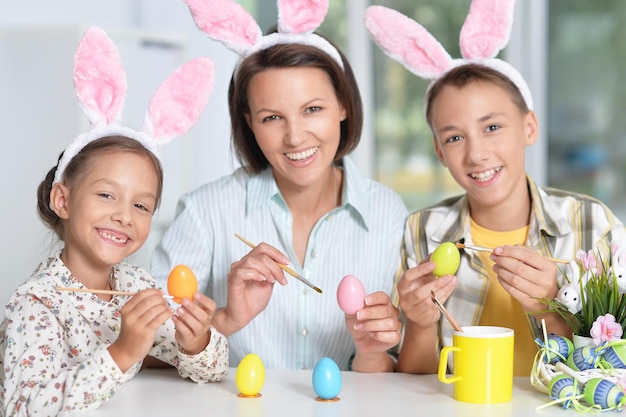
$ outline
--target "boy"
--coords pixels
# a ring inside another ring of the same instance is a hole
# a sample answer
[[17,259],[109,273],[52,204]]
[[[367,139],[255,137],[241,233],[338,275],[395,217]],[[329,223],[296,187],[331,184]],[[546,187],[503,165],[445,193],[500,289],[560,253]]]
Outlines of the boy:
[[[366,23],[375,40],[385,51],[419,76],[433,79],[426,96],[426,119],[432,131],[435,150],[439,159],[466,193],[413,213],[408,218],[405,229],[403,270],[396,287],[400,306],[406,318],[404,338],[398,362],[398,370],[413,373],[436,373],[438,366],[438,346],[452,344],[452,327],[440,314],[431,297],[432,290],[461,325],[504,326],[515,330],[515,346],[514,375],[529,375],[536,351],[535,338],[542,337],[540,323],[544,318],[548,332],[571,337],[571,330],[557,313],[547,313],[544,301],[557,295],[557,265],[545,257],[573,259],[578,249],[596,249],[609,254],[611,240],[626,241],[623,225],[603,203],[586,196],[548,188],[539,188],[525,172],[525,148],[535,143],[539,130],[528,87],[519,73],[507,63],[494,57],[508,39],[513,1],[475,1],[461,32],[461,48],[465,59],[453,61],[436,41],[418,24],[394,11],[374,5],[368,12]],[[436,279],[432,272],[435,266],[429,255],[438,245],[448,241],[493,248],[491,253],[464,250],[456,276],[446,276]],[[485,19],[495,19],[509,28],[488,24]],[[394,31],[410,34],[399,41]],[[403,42],[403,50],[397,49],[398,42]]]

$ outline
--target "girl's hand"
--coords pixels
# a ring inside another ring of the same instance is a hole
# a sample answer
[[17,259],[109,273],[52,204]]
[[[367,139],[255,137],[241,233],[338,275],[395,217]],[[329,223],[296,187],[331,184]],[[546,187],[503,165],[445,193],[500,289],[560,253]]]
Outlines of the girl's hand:
[[386,364],[392,365],[386,352],[400,342],[402,325],[399,319],[399,311],[393,305],[389,296],[381,291],[365,296],[365,302],[366,306],[355,314],[346,314],[346,324],[355,342],[356,353],[352,368],[356,371],[381,371],[394,369],[386,368]]
[[121,370],[125,372],[135,364],[144,358],[152,347],[155,335],[159,327],[172,316],[173,312],[164,298],[161,290],[154,288],[140,291],[125,304],[121,311],[121,329],[118,338],[109,348],[110,354]]
[[255,317],[266,308],[271,296],[275,281],[285,286],[287,282],[283,271],[277,263],[289,264],[289,259],[277,249],[270,245],[261,243],[240,260],[232,264],[228,277],[228,288],[227,305],[216,314],[215,326],[224,336],[229,336],[245,326]]
[[210,329],[212,324],[212,320],[216,310],[216,302],[202,293],[195,293],[193,300],[184,299],[181,306],[176,311],[177,314],[173,318],[176,328],[175,338],[183,352],[189,355],[194,355],[199,353],[205,349],[210,340]]

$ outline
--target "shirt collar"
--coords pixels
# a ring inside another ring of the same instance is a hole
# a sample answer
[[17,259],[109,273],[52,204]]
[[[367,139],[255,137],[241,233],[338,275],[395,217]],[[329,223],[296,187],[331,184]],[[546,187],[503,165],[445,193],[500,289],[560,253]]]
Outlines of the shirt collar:
[[[345,157],[337,164],[344,169],[344,179],[342,197],[342,203],[339,209],[350,209],[356,217],[357,215],[365,228],[369,222],[368,187],[366,179],[360,175],[353,161],[349,157]],[[257,175],[249,176],[247,183],[247,190],[246,211],[247,215],[273,201],[287,209],[287,207],[273,176],[271,166]],[[241,167],[238,171],[242,171]]]
[[[571,226],[563,217],[558,208],[548,197],[544,190],[538,187],[531,178],[527,175],[527,182],[532,204],[530,229],[529,236],[533,236],[543,234],[550,236],[562,236],[572,232]],[[470,220],[469,202],[467,194],[459,198],[458,196],[450,199],[449,209],[445,218],[434,232],[431,237],[433,241],[441,243],[449,241],[453,242],[457,242],[462,238],[470,235],[469,228]]]

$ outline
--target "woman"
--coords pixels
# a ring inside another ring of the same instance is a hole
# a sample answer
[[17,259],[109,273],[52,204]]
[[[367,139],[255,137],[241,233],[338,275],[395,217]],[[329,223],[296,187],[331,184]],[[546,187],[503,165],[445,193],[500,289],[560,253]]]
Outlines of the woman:
[[[153,254],[152,271],[164,284],[170,268],[179,263],[187,264],[198,276],[200,289],[215,300],[220,307],[213,318],[213,325],[229,338],[231,366],[236,366],[246,353],[257,353],[268,368],[312,369],[320,357],[329,356],[342,368],[366,372],[394,370],[394,360],[386,352],[399,342],[401,325],[389,295],[400,259],[399,248],[407,210],[400,197],[388,188],[361,176],[347,156],[359,143],[362,126],[362,105],[357,84],[349,64],[342,54],[328,42],[319,48],[319,35],[310,34],[317,44],[282,39],[245,55],[234,71],[229,90],[229,107],[231,119],[233,147],[242,166],[231,175],[205,185],[181,198],[176,218]],[[359,277],[368,292],[363,309],[352,315],[345,315],[339,308],[334,294],[341,279],[348,274]],[[288,282],[278,263],[289,264],[300,274],[323,290],[322,295],[295,281]],[[252,250],[234,237],[236,233],[259,245]],[[274,290],[275,281],[285,287]]]

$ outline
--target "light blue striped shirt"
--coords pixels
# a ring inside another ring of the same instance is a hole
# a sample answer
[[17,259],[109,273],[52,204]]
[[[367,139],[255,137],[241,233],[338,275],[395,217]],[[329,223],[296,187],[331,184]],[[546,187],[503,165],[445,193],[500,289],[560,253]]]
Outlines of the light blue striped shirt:
[[349,158],[343,158],[344,182],[341,206],[321,218],[314,227],[308,241],[304,266],[300,266],[293,250],[292,233],[292,216],[274,180],[271,169],[251,177],[240,168],[232,174],[205,185],[182,197],[178,205],[176,217],[152,256],[151,271],[162,287],[166,287],[168,273],[176,264],[186,264],[197,274],[200,289],[215,300],[218,306],[225,306],[227,298],[227,275],[233,262],[240,260],[251,249],[235,237],[236,232],[254,243],[266,242],[274,246],[290,257],[293,269],[323,290],[321,295],[288,275],[288,286],[276,285],[267,308],[241,330],[229,337],[231,366],[237,366],[244,355],[254,353],[260,356],[266,368],[291,369],[312,369],[320,358],[330,356],[342,370],[348,369],[350,357],[355,353],[353,341],[345,325],[344,314],[339,308],[336,299],[337,284],[348,273],[362,280],[368,294],[377,291],[391,292],[395,273],[400,264],[400,249],[407,208],[399,196],[389,188],[360,175]]

